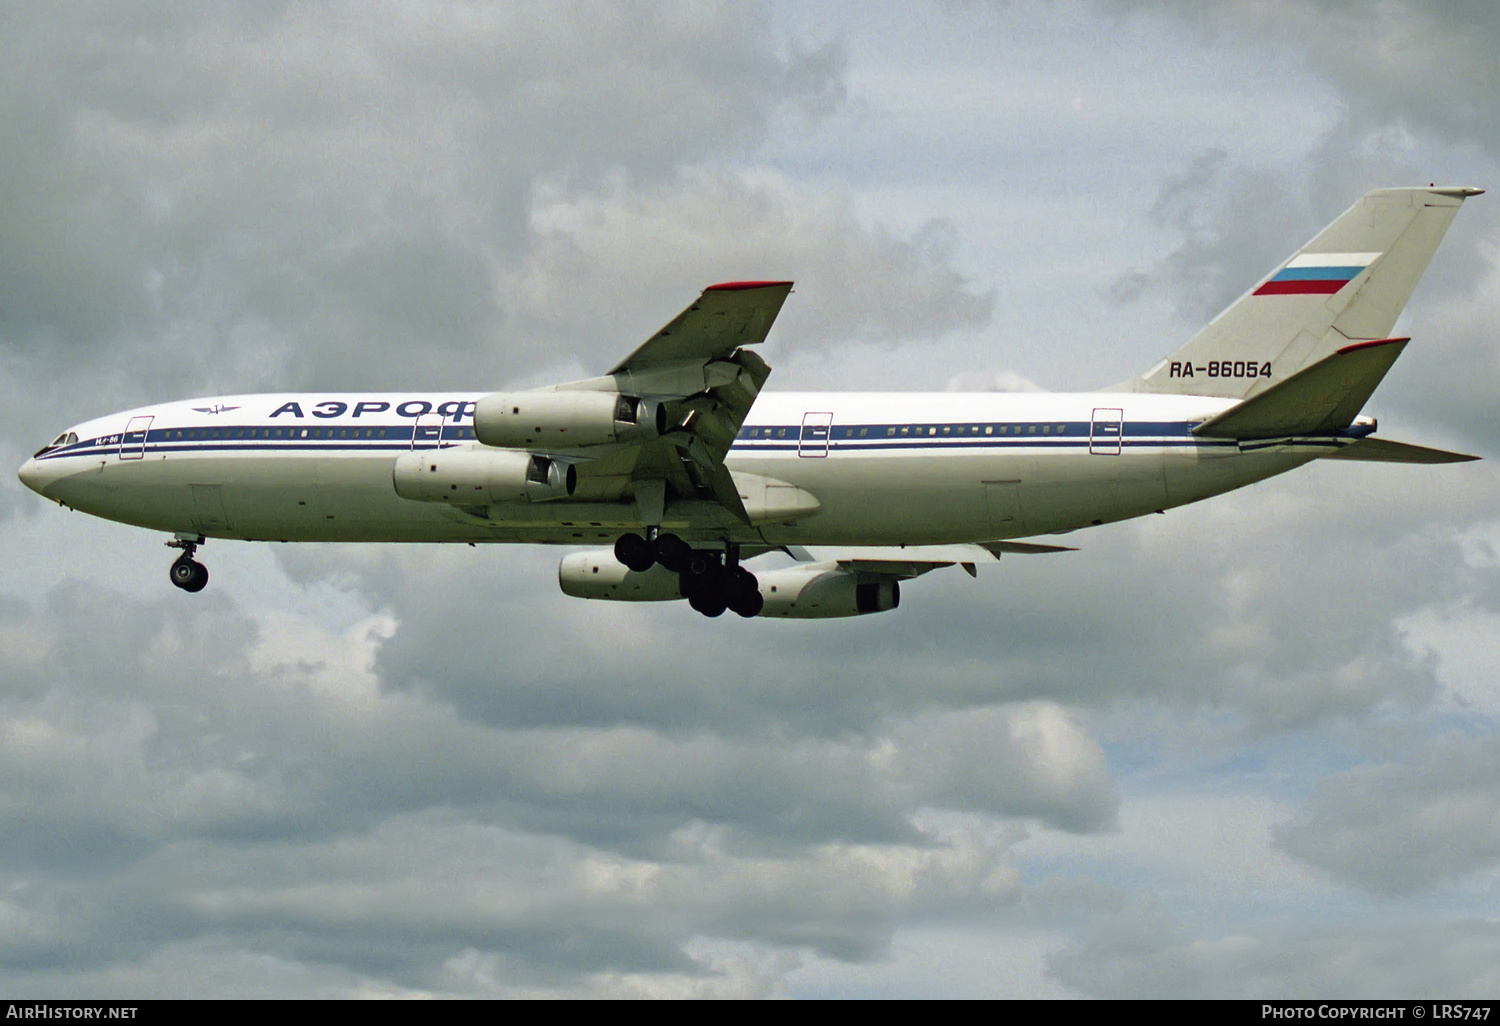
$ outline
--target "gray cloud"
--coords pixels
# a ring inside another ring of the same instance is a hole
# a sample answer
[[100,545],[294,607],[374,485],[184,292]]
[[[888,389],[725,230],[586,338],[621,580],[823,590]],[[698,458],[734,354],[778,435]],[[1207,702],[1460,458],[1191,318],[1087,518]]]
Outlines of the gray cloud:
[[1064,983],[1090,995],[1110,998],[1265,999],[1268,995],[1297,999],[1388,999],[1397,994],[1409,999],[1484,998],[1497,985],[1496,958],[1500,951],[1500,927],[1482,920],[1398,920],[1346,930],[1288,931],[1257,930],[1227,935],[1193,936],[1152,905],[1144,903],[1094,930],[1089,939],[1049,957],[1049,970]]
[[676,313],[707,283],[732,277],[795,277],[806,286],[783,327],[805,348],[851,339],[887,340],[983,325],[993,297],[974,294],[951,268],[951,231],[936,223],[908,238],[865,223],[837,190],[813,190],[773,173],[725,166],[755,150],[773,116],[815,125],[843,103],[845,58],[836,44],[775,40],[763,8],[660,4],[603,12],[587,5],[531,10],[502,5],[291,8],[274,5],[121,13],[108,6],[12,13],[0,51],[0,103],[16,133],[0,162],[0,337],[13,377],[39,383],[17,391],[0,424],[16,459],[56,424],[175,395],[299,388],[436,387],[598,373]]
[[713,281],[774,278],[796,280],[797,288],[783,311],[766,352],[774,364],[778,353],[855,342],[912,341],[985,325],[993,309],[994,293],[976,294],[951,266],[953,226],[934,220],[908,239],[861,224],[846,195],[833,191],[810,194],[771,170],[734,171],[693,169],[669,183],[640,188],[622,177],[613,177],[598,192],[541,191],[531,217],[534,243],[517,275],[503,279],[500,293],[519,321],[559,344],[570,339],[572,352],[593,360],[592,374],[634,347]]
[[1381,894],[1408,893],[1500,865],[1500,738],[1447,735],[1435,739],[1402,761],[1357,767],[1320,781],[1296,818],[1279,826],[1274,834],[1281,848],[1339,878]]
[[1103,0],[1099,7],[1164,13],[1219,35],[1227,44],[1246,37],[1297,50],[1308,64],[1330,78],[1350,102],[1355,118],[1370,125],[1398,121],[1415,133],[1431,132],[1467,144],[1476,142],[1495,153],[1500,151],[1500,113],[1487,99],[1500,91],[1500,67],[1494,56],[1500,45],[1500,15],[1485,0],[1405,0],[1376,4],[1347,0],[1237,0],[1209,5],[1173,0]]
[[5,148],[6,231],[0,270],[4,330],[12,345],[67,344],[93,357],[128,344],[141,371],[212,380],[207,353],[221,366],[247,344],[280,352],[280,376],[303,382],[356,379],[417,349],[462,373],[466,356],[494,349],[507,313],[496,302],[494,277],[523,258],[532,186],[543,175],[587,185],[614,167],[649,182],[669,176],[679,164],[754,146],[769,114],[787,102],[834,108],[841,64],[836,49],[774,53],[762,12],[750,7],[687,8],[668,4],[606,12],[587,6],[533,10],[506,6],[285,8],[244,5],[207,11],[161,9],[126,15],[105,6],[11,13],[4,44],[4,104],[21,136]]
[[[1225,151],[1215,148],[1198,155],[1183,174],[1166,180],[1148,214],[1153,225],[1182,237],[1182,244],[1151,271],[1134,270],[1119,277],[1111,288],[1111,296],[1122,303],[1132,301],[1149,289],[1161,288],[1173,297],[1179,315],[1187,324],[1204,324],[1237,298],[1315,231],[1302,201],[1294,197],[1283,180],[1269,172],[1232,165]],[[1288,221],[1308,227],[1288,231]]]
[[881,954],[898,919],[1018,906],[1023,894],[1007,851],[1018,832],[974,834],[918,822],[929,807],[1033,818],[1082,831],[1108,826],[1117,801],[1102,752],[1072,715],[1043,702],[887,721],[869,737],[656,730],[626,725],[485,727],[456,717],[445,705],[383,686],[373,652],[398,626],[378,615],[333,636],[292,617],[244,613],[222,597],[205,603],[137,600],[76,585],[55,591],[41,611],[6,606],[4,632],[32,643],[7,647],[0,704],[0,858],[12,874],[47,874],[7,894],[7,921],[23,924],[0,942],[0,965],[19,978],[76,968],[107,980],[192,938],[216,938],[232,961],[250,950],[286,963],[330,967],[287,985],[336,989],[383,985],[441,991],[458,985],[442,968],[468,952],[509,965],[508,986],[618,989],[586,980],[604,972],[714,980],[718,971],[685,952],[686,939],[707,936],[861,961]]

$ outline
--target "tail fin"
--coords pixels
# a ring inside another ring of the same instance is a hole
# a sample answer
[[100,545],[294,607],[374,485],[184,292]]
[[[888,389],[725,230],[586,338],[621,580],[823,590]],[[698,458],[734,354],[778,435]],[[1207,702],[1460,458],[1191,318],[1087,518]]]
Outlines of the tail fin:
[[1383,189],[1368,193],[1274,272],[1218,316],[1176,352],[1143,375],[1117,386],[1117,390],[1214,396],[1243,399],[1261,393],[1299,371],[1355,344],[1386,338],[1463,200],[1484,190],[1466,187]]

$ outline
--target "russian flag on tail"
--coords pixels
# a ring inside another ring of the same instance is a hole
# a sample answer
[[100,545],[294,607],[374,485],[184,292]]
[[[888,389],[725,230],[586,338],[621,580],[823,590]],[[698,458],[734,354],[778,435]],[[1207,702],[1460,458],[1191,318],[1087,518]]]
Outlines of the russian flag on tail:
[[1378,258],[1382,253],[1305,253],[1297,256],[1258,288],[1252,295],[1276,295],[1333,294],[1337,292]]

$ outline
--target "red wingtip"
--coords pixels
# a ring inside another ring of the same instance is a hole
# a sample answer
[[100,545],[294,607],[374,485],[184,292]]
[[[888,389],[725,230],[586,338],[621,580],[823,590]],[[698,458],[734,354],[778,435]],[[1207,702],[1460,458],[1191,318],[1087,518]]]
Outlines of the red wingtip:
[[1403,337],[1357,342],[1337,350],[1337,354],[1344,354],[1361,349],[1380,346],[1397,343],[1405,343],[1410,341],[1410,337]]
[[789,286],[794,283],[788,281],[737,281],[714,284],[707,287],[704,291],[733,291],[778,286]]

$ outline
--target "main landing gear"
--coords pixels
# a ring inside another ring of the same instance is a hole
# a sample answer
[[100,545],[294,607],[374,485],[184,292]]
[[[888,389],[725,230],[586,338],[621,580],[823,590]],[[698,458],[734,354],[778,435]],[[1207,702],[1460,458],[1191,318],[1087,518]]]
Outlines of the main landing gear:
[[731,544],[722,552],[693,548],[677,536],[649,529],[650,540],[633,533],[624,534],[615,542],[615,557],[631,571],[643,572],[658,564],[678,575],[679,587],[690,606],[707,617],[721,616],[727,609],[747,618],[757,615],[765,605],[755,575],[739,565],[737,546]]
[[173,540],[165,543],[167,547],[181,549],[183,554],[170,566],[169,577],[173,584],[182,590],[193,593],[201,591],[207,585],[209,574],[207,568],[192,558],[197,548],[205,540],[202,536],[180,535]]

